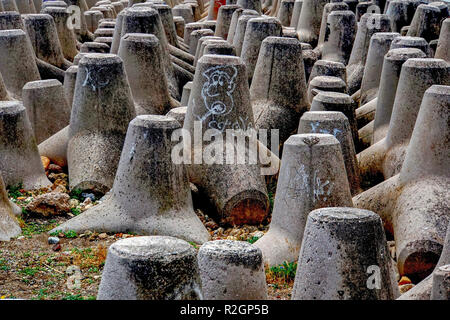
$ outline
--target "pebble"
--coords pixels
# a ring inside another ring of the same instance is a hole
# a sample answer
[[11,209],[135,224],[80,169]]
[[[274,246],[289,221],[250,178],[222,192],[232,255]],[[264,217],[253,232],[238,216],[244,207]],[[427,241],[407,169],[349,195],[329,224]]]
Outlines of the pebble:
[[101,239],[105,239],[109,236],[105,233],[102,233],[98,235],[98,238]]
[[400,293],[403,294],[405,293],[414,287],[414,285],[410,283],[411,284],[408,284],[400,285],[399,288]]
[[80,203],[80,201],[76,199],[70,199],[69,202],[70,207],[72,208],[76,208]]
[[64,214],[70,211],[70,207],[69,202],[70,198],[68,194],[56,192],[52,192],[44,194],[38,196],[25,207],[30,212],[38,213],[45,217],[55,215]]
[[48,243],[51,244],[58,244],[60,241],[61,240],[57,237],[49,237],[48,239]]
[[[92,202],[96,199],[94,194],[90,193],[82,193],[81,196],[85,198],[84,202],[82,202],[88,204]],[[90,202],[86,203],[86,202],[89,198]]]
[[50,159],[44,156],[41,156],[41,160],[45,171],[48,168],[50,164]]
[[16,239],[19,240],[25,239],[25,237],[24,236],[20,236]]
[[60,251],[61,250],[61,246],[58,242],[57,244],[55,244],[52,248],[53,251]]

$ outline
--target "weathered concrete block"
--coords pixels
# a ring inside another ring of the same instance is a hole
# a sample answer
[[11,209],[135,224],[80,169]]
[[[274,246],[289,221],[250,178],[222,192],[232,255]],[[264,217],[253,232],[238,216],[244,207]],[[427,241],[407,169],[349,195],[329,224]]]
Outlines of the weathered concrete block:
[[198,253],[198,262],[204,299],[209,300],[263,300],[267,299],[267,292],[266,279],[262,254],[260,249],[249,243],[241,241],[219,240],[207,242],[201,246]]
[[347,76],[348,92],[351,96],[360,88],[362,79],[363,78],[364,68],[366,61],[371,38],[375,33],[382,32],[391,32],[391,27],[390,20],[388,16],[380,14],[376,14],[366,13],[361,17],[352,50],[347,67]]
[[11,95],[12,98],[21,99],[23,86],[28,82],[38,80],[40,80],[39,72],[35,60],[35,56],[31,44],[24,31],[17,29],[9,30],[0,31],[0,56],[2,57],[0,60],[0,73],[2,74],[5,86]]
[[4,182],[8,187],[22,183],[25,190],[37,189],[51,185],[50,181],[46,177],[38,151],[32,128],[25,109],[21,102],[15,101],[0,101],[0,170],[2,173]]
[[[192,140],[195,134],[194,129],[202,135],[209,129],[210,134],[217,135],[225,133],[227,129],[235,129],[234,133],[239,136],[249,128],[254,128],[254,119],[251,106],[245,65],[240,58],[232,56],[205,55],[198,62],[186,117],[183,128],[189,131]],[[250,223],[259,223],[267,216],[268,198],[265,183],[261,174],[259,165],[247,162],[241,163],[233,155],[233,161],[225,161],[227,152],[234,150],[236,143],[220,150],[224,158],[211,161],[202,159],[198,165],[198,154],[203,155],[203,150],[211,144],[207,141],[196,142],[193,147],[188,149],[193,160],[189,166],[190,177],[192,182],[202,188],[213,203],[219,214],[219,220],[225,223],[235,224]],[[220,82],[213,81],[217,76]],[[226,153],[224,149],[229,149]],[[248,149],[244,148],[246,153]]]
[[319,36],[324,6],[330,1],[326,0],[303,0],[303,3],[297,26],[298,38],[300,42],[305,42],[310,44],[314,47],[317,45]]
[[39,144],[69,124],[71,111],[71,107],[67,103],[62,84],[57,80],[39,80],[30,82],[24,85],[22,96],[24,105],[27,110],[27,114],[34,132],[36,143]]
[[347,64],[349,60],[357,27],[355,16],[353,12],[349,11],[333,11],[328,15],[326,29],[323,41],[322,59]]
[[162,50],[160,43],[157,37],[153,34],[129,33],[123,36],[120,43],[118,54],[122,59],[132,93],[137,115],[146,114],[166,114],[172,107],[170,96],[168,83],[165,72]]
[[130,238],[117,241],[109,247],[106,261],[97,297],[98,300],[197,300],[202,298],[200,277],[199,276],[195,249],[188,243],[182,240],[171,237],[152,236]]
[[0,241],[8,241],[12,238],[20,235],[22,231],[14,215],[5,187],[2,177],[2,173],[0,171]]
[[238,20],[236,29],[235,34],[233,38],[233,42],[232,43],[236,50],[236,54],[237,56],[241,56],[242,48],[244,40],[246,30],[247,26],[247,22],[251,19],[256,17],[258,15],[251,12],[247,12],[249,13],[243,14],[241,15]]
[[233,12],[240,8],[240,6],[236,5],[222,5],[219,9],[217,18],[217,22],[215,31],[214,35],[222,38],[225,40],[227,40],[229,28],[231,23]]
[[389,50],[385,56],[383,61],[383,65],[380,80],[379,91],[377,99],[375,117],[373,127],[372,145],[385,137],[388,130],[398,84],[402,65],[410,58],[425,58],[425,54],[420,49],[412,48],[400,48]]
[[353,139],[349,122],[346,116],[342,112],[328,111],[315,111],[304,113],[300,120],[298,128],[298,133],[315,133],[332,134],[340,142],[345,165],[351,193],[355,195],[361,192],[360,185],[359,171]]
[[[425,92],[409,144],[400,174],[393,177],[355,197],[354,202],[356,206],[377,212],[383,219],[386,229],[394,233],[396,245],[397,261],[400,275],[406,275],[416,281],[425,278],[435,266],[441,252],[447,226],[450,220],[448,204],[449,199],[447,190],[450,182],[448,166],[448,153],[449,117],[450,86],[433,85]],[[404,65],[413,60],[426,60],[424,59],[409,59]],[[406,131],[408,127],[404,121],[403,127]]]
[[425,90],[434,84],[439,84],[448,85],[450,80],[450,67],[445,61],[438,59],[434,59],[413,58],[407,60],[402,66],[391,117],[387,134],[385,138],[361,152],[358,156],[361,174],[364,181],[368,181],[373,178],[382,176],[386,179],[391,177],[400,172],[409,142],[417,117]]
[[279,142],[282,143],[296,130],[300,118],[303,113],[309,109],[303,60],[299,58],[302,54],[300,42],[296,39],[279,37],[267,37],[262,43],[252,83],[250,90],[253,112],[255,119],[255,128],[268,130],[275,129],[279,129]]
[[354,208],[325,208],[314,210],[309,214],[305,229],[292,296],[292,300],[388,300],[395,299],[399,294],[380,217],[371,211]]
[[248,20],[243,42],[241,54],[240,55],[245,64],[247,73],[249,85],[251,83],[255,69],[262,41],[269,36],[281,36],[282,27],[278,19],[270,17],[262,17],[258,18],[253,18]]
[[442,23],[439,39],[435,55],[434,57],[437,58],[442,59],[450,63],[450,18],[446,18]]
[[269,230],[262,238],[255,242],[256,247],[261,248],[266,263],[272,266],[278,265],[286,261],[291,262],[297,260],[301,245],[308,213],[313,209],[330,206],[344,206],[351,207],[352,203],[350,190],[340,144],[338,140],[329,134],[297,134],[290,137],[284,144],[283,155],[271,223]]
[[110,54],[101,54],[91,53],[85,55],[80,61],[76,83],[70,123],[68,147],[67,151],[70,189],[78,188],[84,190],[88,190],[102,194],[106,193],[112,186],[124,141],[128,124],[135,116],[135,110],[130,89],[122,61],[118,56]]

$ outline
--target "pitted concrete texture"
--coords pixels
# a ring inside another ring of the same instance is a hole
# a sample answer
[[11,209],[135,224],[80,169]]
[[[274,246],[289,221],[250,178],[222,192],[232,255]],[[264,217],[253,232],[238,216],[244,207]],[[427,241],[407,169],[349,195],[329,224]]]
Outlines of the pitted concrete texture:
[[271,17],[259,17],[248,20],[243,42],[242,47],[241,55],[240,55],[244,62],[246,67],[249,84],[251,83],[257,62],[262,41],[269,36],[281,36],[282,27],[278,19]]
[[122,58],[133,97],[137,115],[146,114],[165,114],[172,108],[168,83],[165,72],[162,50],[159,40],[155,35],[138,33],[128,33],[123,36],[120,43],[118,55]]
[[0,72],[2,75],[6,88],[12,96],[12,98],[21,99],[22,89],[25,84],[30,81],[41,80],[40,75],[35,61],[35,57],[31,43],[26,34],[23,30],[15,29],[9,30],[0,31],[0,56],[2,57],[0,60]]
[[197,300],[202,298],[200,277],[199,276],[195,249],[188,243],[182,240],[171,237],[151,236],[122,239],[109,246],[107,257],[97,298],[99,300]]
[[400,48],[389,50],[387,54],[385,55],[381,74],[380,87],[377,99],[374,123],[373,128],[372,144],[378,142],[386,136],[390,121],[399,79],[402,65],[410,58],[425,58],[425,53],[416,48]]
[[94,230],[101,232],[133,232],[146,235],[166,235],[180,238],[197,243],[203,243],[209,240],[209,234],[193,210],[192,201],[187,174],[183,164],[176,164],[171,157],[172,150],[176,143],[171,141],[171,136],[174,131],[181,128],[179,122],[172,118],[158,115],[142,115],[137,117],[130,123],[114,182],[112,190],[100,204],[59,226],[54,230],[73,230],[77,231]]
[[93,191],[102,194],[106,193],[112,186],[129,121],[135,117],[135,110],[130,89],[122,61],[118,56],[111,54],[103,54],[92,53],[84,55],[80,62],[76,83],[69,130],[69,140],[67,152],[69,172],[69,182],[71,189],[76,188]]
[[310,44],[314,47],[317,45],[319,36],[324,6],[330,1],[326,0],[303,0],[303,4],[298,22],[297,27],[298,38],[300,42],[305,42]]
[[22,183],[24,189],[28,190],[33,189],[37,189],[51,185],[50,181],[46,177],[38,151],[32,128],[27,116],[26,110],[21,102],[15,101],[0,101],[0,170],[2,173],[3,179],[6,186],[13,186]]
[[299,134],[293,135],[284,143],[283,155],[271,223],[268,233],[254,243],[263,251],[265,262],[272,266],[280,265],[285,261],[291,262],[296,261],[301,247],[304,230],[308,213],[313,209],[330,206],[342,206],[351,207],[352,203],[350,190],[340,144],[336,138],[329,134]]
[[337,77],[341,78],[346,83],[346,72],[345,65],[342,63],[333,61],[325,60],[319,60],[314,63],[312,68],[308,83],[314,78],[318,76],[330,76]]
[[298,262],[298,266],[291,300],[392,300],[398,295],[398,288],[394,276],[386,240],[380,217],[376,214],[370,211],[353,208],[339,207],[341,208],[325,208],[314,210],[309,214]]
[[314,97],[323,91],[327,91],[341,93],[346,93],[347,89],[346,83],[342,79],[337,77],[327,76],[317,76],[312,79],[309,83],[307,93],[309,102],[312,103]]
[[389,178],[400,172],[408,145],[419,111],[424,93],[428,88],[434,84],[439,84],[446,85],[450,84],[450,67],[444,60],[436,59],[410,58],[402,66],[391,117],[386,137],[363,151],[358,156],[362,177],[365,182],[381,174],[385,178]]
[[22,231],[14,215],[13,209],[10,204],[9,200],[2,177],[2,173],[0,170],[0,241],[9,241],[10,239],[19,235],[23,232]]
[[[217,146],[213,141],[192,142],[189,156],[191,161],[188,167],[191,181],[202,189],[217,209],[219,221],[232,224],[241,224],[246,223],[257,224],[264,220],[267,214],[268,206],[268,199],[266,187],[259,164],[246,161],[241,162],[235,156],[229,161],[230,150],[236,150],[237,145],[226,142],[225,134],[227,129],[234,129],[234,135],[239,139],[245,139],[244,132],[250,128],[254,128],[254,118],[251,106],[245,65],[240,57],[216,55],[204,55],[198,62],[183,129],[189,130],[192,140],[196,133],[204,134],[209,128],[209,135],[222,135],[223,141],[227,148],[221,148],[220,152],[223,156],[218,158],[206,152],[204,158],[202,149]],[[244,147],[245,154],[252,152],[248,147]],[[199,162],[198,155],[202,156]]]
[[27,110],[27,114],[34,131],[34,135],[36,139],[36,143],[39,144],[68,125],[70,120],[71,108],[67,102],[64,93],[63,85],[57,80],[52,80],[43,80],[28,82],[23,88],[22,96],[24,105]]
[[448,204],[450,200],[447,190],[449,185],[448,150],[447,146],[449,133],[448,110],[450,91],[450,86],[434,85],[425,92],[424,96],[403,164],[400,174],[393,177],[355,197],[354,201],[356,206],[377,212],[383,219],[386,229],[393,231],[396,244],[397,261],[400,275],[406,275],[415,281],[425,278],[435,266],[441,253],[447,226],[450,220]]
[[301,44],[297,39],[278,37],[267,37],[262,43],[250,91],[256,128],[269,130],[268,135],[268,142],[271,136],[270,130],[279,129],[279,143],[285,142],[298,126],[298,122],[302,114],[309,109],[309,104],[307,100],[307,91],[303,61],[297,58],[302,55]]
[[198,253],[198,262],[202,284],[204,299],[211,300],[263,300],[267,299],[267,291],[266,280],[263,261],[261,250],[248,242],[224,240],[217,240],[208,242],[201,246]]
[[425,39],[419,37],[401,36],[397,37],[392,41],[390,49],[405,48],[415,48],[419,49],[425,53],[426,57],[430,57],[430,49],[429,45]]
[[436,58],[442,59],[450,63],[450,18],[447,18],[442,22],[440,34],[438,43],[435,55],[435,59]]
[[[400,33],[388,32],[385,33],[382,32],[374,34],[371,38],[367,58],[364,70],[364,74],[362,80],[359,100],[361,106],[377,97],[380,81],[384,57],[388,52],[392,42],[395,38],[400,36]],[[373,116],[368,120],[372,121],[374,117],[374,112]]]
[[361,192],[360,186],[359,169],[356,157],[355,149],[350,126],[347,117],[342,112],[326,111],[317,111],[313,112],[306,112],[299,121],[298,133],[322,133],[334,135],[340,143],[345,164],[350,188],[352,195],[355,195]]
[[229,30],[232,18],[233,12],[240,8],[240,6],[231,4],[226,4],[228,5],[223,5],[219,8],[216,27],[214,35],[222,38],[225,40],[227,40]]
[[366,61],[371,38],[375,33],[382,32],[391,32],[391,25],[389,17],[387,15],[367,13],[361,17],[351,53],[347,67],[347,76],[348,92],[351,96],[360,88],[362,79],[363,78],[364,68]]
[[348,63],[356,33],[357,25],[354,13],[350,11],[333,11],[328,16],[326,28],[323,41],[322,59],[338,62],[345,64]]

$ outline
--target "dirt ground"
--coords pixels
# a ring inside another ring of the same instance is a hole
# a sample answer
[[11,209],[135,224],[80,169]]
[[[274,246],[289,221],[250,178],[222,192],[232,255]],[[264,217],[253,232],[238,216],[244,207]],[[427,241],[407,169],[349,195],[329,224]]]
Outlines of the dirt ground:
[[[67,174],[59,173],[50,177],[54,184],[50,189],[27,192],[20,189],[8,190],[11,199],[22,208],[22,213],[18,219],[22,228],[22,235],[8,242],[0,242],[0,298],[7,299],[58,300],[95,300],[109,245],[118,240],[124,238],[138,236],[130,234],[111,234],[88,232],[80,235],[70,231],[63,234],[49,234],[50,230],[74,216],[79,214],[98,202],[87,205],[79,195],[75,196],[71,193],[71,198],[80,200],[72,204],[71,212],[62,215],[46,217],[25,211],[25,207],[38,195],[57,189],[62,192],[69,193],[67,189]],[[264,225],[223,228],[218,226],[215,221],[197,209],[196,212],[209,231],[213,240],[224,239],[247,241],[253,243],[268,230],[268,220]],[[267,270],[268,291],[270,299],[289,299],[293,283],[293,274],[285,275],[282,268],[274,272]],[[59,244],[49,244],[47,239],[51,236],[57,236],[60,240]],[[198,245],[192,244],[197,250]]]

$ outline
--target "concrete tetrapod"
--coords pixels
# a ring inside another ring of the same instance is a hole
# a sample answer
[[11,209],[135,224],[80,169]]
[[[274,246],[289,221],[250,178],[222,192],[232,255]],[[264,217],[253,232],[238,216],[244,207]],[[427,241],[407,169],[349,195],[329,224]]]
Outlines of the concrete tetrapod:
[[301,42],[305,42],[310,44],[314,47],[317,45],[319,36],[322,18],[324,7],[330,0],[303,0],[303,3],[297,26],[298,40]]
[[97,300],[198,300],[202,298],[201,289],[201,283],[197,263],[196,251],[190,244],[185,241],[171,237],[152,236],[137,237],[120,240],[114,243],[109,247],[106,261],[99,289]]
[[0,73],[2,74],[5,86],[12,98],[21,99],[23,86],[30,81],[41,80],[40,75],[35,60],[35,56],[30,42],[25,32],[18,29],[14,29],[12,30],[8,30],[0,31]]
[[268,232],[254,244],[262,250],[265,262],[272,266],[280,265],[285,261],[291,262],[296,261],[301,247],[304,230],[308,214],[311,210],[329,206],[352,206],[352,200],[340,144],[334,136],[327,134],[297,134],[291,136],[284,144],[281,166],[271,223]]
[[385,15],[366,13],[361,17],[353,46],[347,67],[347,76],[348,92],[351,96],[360,88],[363,75],[371,38],[375,33],[382,32],[391,32],[391,27],[389,17]]
[[[195,56],[199,40],[203,37],[213,36],[214,32],[210,29],[197,29],[199,30],[194,30],[190,35],[189,53]],[[195,62],[195,57],[194,60]]]
[[2,177],[2,173],[0,171],[0,241],[8,241],[12,238],[20,235],[22,231],[14,215],[5,187]]
[[239,17],[236,28],[235,34],[233,38],[233,42],[232,43],[236,50],[236,54],[237,56],[241,56],[242,48],[243,44],[248,21],[253,18],[257,17],[257,15],[250,12],[249,13],[243,14]]
[[430,300],[450,300],[450,264],[443,266],[439,267],[433,272],[432,289]]
[[385,12],[390,18],[392,25],[392,32],[400,32],[403,27],[410,25],[417,7],[420,4],[420,0],[391,0],[386,6]]
[[[332,2],[328,3],[324,6],[322,16],[320,29],[317,46],[313,49],[319,54],[321,54],[323,50],[323,46],[326,38],[330,35],[330,21],[328,21],[328,17],[332,12],[343,11],[348,10],[348,5],[340,0],[336,2]],[[346,25],[345,27],[349,29],[349,31],[353,31],[352,41],[353,41],[356,30],[355,26]],[[351,43],[350,48],[348,55],[351,51]]]
[[[425,53],[418,49],[414,48],[400,48],[389,50],[387,54],[385,55],[380,80],[380,82],[376,105],[375,117],[372,129],[373,132],[371,142],[373,144],[381,140],[386,136],[390,121],[401,70],[401,68],[404,62],[411,58],[425,58]],[[360,135],[361,139],[364,139],[361,134]]]
[[425,90],[434,84],[439,84],[446,85],[450,84],[450,67],[444,60],[436,59],[410,58],[402,66],[391,117],[386,137],[363,151],[358,156],[361,176],[363,181],[375,181],[383,177],[387,179],[399,173],[402,166],[404,157],[410,140]]
[[158,39],[154,34],[128,33],[123,36],[121,40],[118,54],[122,59],[127,75],[134,101],[137,115],[146,114],[165,114],[172,108],[171,101],[162,55],[162,49]]
[[315,209],[308,215],[292,294],[292,300],[393,300],[399,295],[397,283],[394,274],[385,236],[380,217],[371,211],[354,208],[336,207]]
[[309,82],[307,91],[308,101],[311,104],[315,96],[319,94],[319,92],[325,92],[325,91],[329,92],[346,93],[347,89],[346,83],[340,78],[331,76],[316,76]]
[[341,78],[346,84],[346,69],[343,63],[326,60],[319,60],[314,63],[309,78],[308,84],[314,78],[318,76],[329,76]]
[[202,245],[198,252],[198,262],[200,275],[202,283],[203,298],[206,300],[267,300],[267,292],[266,279],[262,254],[260,249],[247,242],[226,240],[209,241]]
[[49,14],[28,14],[23,16],[24,25],[28,36],[34,49],[37,58],[42,60],[53,66],[54,66],[64,71],[73,64],[65,58],[63,53],[54,19]]
[[164,235],[176,237],[201,244],[209,240],[209,234],[193,210],[192,200],[186,171],[182,164],[175,164],[171,158],[171,152],[174,144],[171,140],[171,136],[174,131],[181,128],[180,123],[171,117],[156,115],[140,115],[130,122],[113,187],[111,191],[100,204],[59,226],[54,230],[73,230],[77,231],[92,230],[103,232],[133,232],[146,235]]
[[56,27],[58,36],[64,56],[67,60],[72,61],[78,53],[77,44],[77,40],[73,28],[71,29],[71,25],[67,22],[70,18],[69,11],[65,8],[46,7],[42,12],[43,13],[48,14],[53,17]]
[[74,93],[75,90],[76,78],[78,71],[78,66],[74,65],[69,68],[65,71],[64,84],[63,86],[65,98],[70,110],[72,106]]
[[[268,206],[268,197],[266,187],[258,161],[252,162],[241,158],[247,154],[254,154],[251,149],[241,145],[236,157],[234,156],[237,146],[234,142],[234,136],[238,139],[246,139],[245,134],[255,125],[251,106],[245,65],[241,58],[232,56],[205,55],[198,62],[186,117],[183,128],[190,133],[189,143],[195,138],[193,145],[188,144],[187,150],[183,150],[183,162],[193,163],[188,166],[191,181],[204,191],[217,210],[221,222],[233,224],[239,224],[248,223],[257,224],[264,220],[267,214]],[[223,139],[222,133],[233,128],[232,134],[227,134],[232,141],[227,141],[227,152],[220,143]],[[215,140],[210,144],[213,135]],[[211,155],[216,148],[215,156]],[[206,140],[202,139],[205,134]]]
[[240,6],[244,9],[253,10],[260,14],[262,13],[261,8],[261,1],[259,0],[237,0],[236,4]]
[[442,23],[439,39],[438,44],[435,55],[435,58],[437,58],[445,60],[450,63],[450,18],[446,18]]
[[[385,33],[381,32],[375,34],[371,37],[363,76],[361,84],[361,88],[359,97],[360,107],[377,97],[380,83],[381,74],[382,72],[383,60],[388,51],[393,40],[401,35],[399,33],[389,32]],[[374,112],[371,120],[373,120]]]
[[428,42],[435,39],[439,39],[440,25],[442,17],[441,11],[436,6],[425,4],[420,4],[417,8],[408,30],[407,36],[420,37],[424,38]]
[[22,183],[25,190],[37,189],[51,185],[50,181],[46,177],[38,151],[31,125],[26,113],[26,110],[22,103],[17,101],[0,101],[0,171],[2,172],[4,183],[8,186],[15,186]]
[[267,37],[262,43],[252,83],[250,90],[253,112],[255,119],[255,128],[268,130],[279,129],[279,141],[276,143],[282,143],[287,140],[292,133],[297,129],[299,119],[303,113],[309,109],[309,104],[307,100],[305,75],[303,61],[300,57],[302,56],[302,52],[300,42],[294,38],[272,37]]
[[222,38],[225,40],[227,40],[229,30],[232,18],[233,13],[238,9],[241,7],[237,5],[233,5],[229,4],[231,5],[223,5],[219,8],[216,27],[214,35]]
[[181,90],[179,80],[175,74],[175,70],[170,59],[169,46],[166,39],[164,29],[157,10],[146,7],[138,7],[136,8],[131,8],[127,10],[123,19],[123,24],[121,34],[122,37],[128,33],[147,33],[154,34],[159,40],[162,50],[162,60],[164,64],[165,72],[168,81],[169,91],[172,97],[178,100],[180,99],[180,94]]
[[322,52],[322,59],[342,63],[346,65],[348,63],[356,33],[357,25],[354,13],[350,11],[333,11],[328,16]]
[[24,86],[22,96],[24,105],[27,110],[27,114],[33,129],[36,143],[39,144],[68,125],[70,120],[71,108],[67,103],[62,84],[57,80],[41,80],[29,82]]
[[282,0],[280,6],[279,10],[277,14],[277,18],[279,19],[282,26],[289,27],[291,23],[291,20],[294,6],[295,0]]
[[[431,274],[416,285],[398,298],[398,300],[428,300],[431,298],[431,294],[433,285],[433,274]],[[447,228],[446,236],[445,238],[442,251],[438,262],[434,270],[435,270],[439,267],[450,264],[450,222]]]
[[233,39],[236,31],[237,25],[238,20],[242,14],[243,14],[244,10],[243,8],[238,8],[233,12],[230,24],[228,31],[228,34],[226,40],[231,44],[233,43]]
[[342,112],[332,111],[314,111],[304,113],[300,120],[298,128],[298,133],[315,133],[332,134],[340,142],[350,188],[352,195],[355,195],[361,192],[359,175],[359,171],[353,139],[348,119]]
[[343,113],[347,118],[349,122],[352,134],[353,140],[356,146],[358,139],[358,135],[355,112],[356,103],[353,100],[349,95],[342,93],[329,91],[322,91],[317,94],[314,98],[311,105],[310,111],[338,111]]
[[446,230],[450,220],[449,199],[448,189],[450,184],[449,165],[448,161],[449,155],[448,141],[450,133],[449,120],[450,86],[433,85],[425,93],[423,99],[400,173],[353,198],[355,206],[377,212],[382,218],[386,229],[394,234],[398,267],[400,275],[406,275],[414,281],[420,280],[427,276],[435,266],[441,253]]
[[296,0],[294,4],[292,16],[291,20],[290,27],[297,29],[297,27],[303,4],[303,0]]
[[281,36],[282,27],[278,19],[270,17],[259,17],[248,20],[240,55],[246,66],[249,85],[251,83],[257,62],[262,41],[269,36]]
[[129,122],[135,117],[135,110],[130,89],[122,60],[117,55],[90,53],[85,55],[80,61],[76,83],[70,123],[67,155],[69,171],[69,184],[71,189],[89,190],[101,194],[106,193],[112,186]]
[[430,49],[429,45],[425,39],[418,37],[402,36],[396,38],[392,41],[390,49],[405,48],[415,48],[419,49],[425,53],[427,57],[431,57]]

